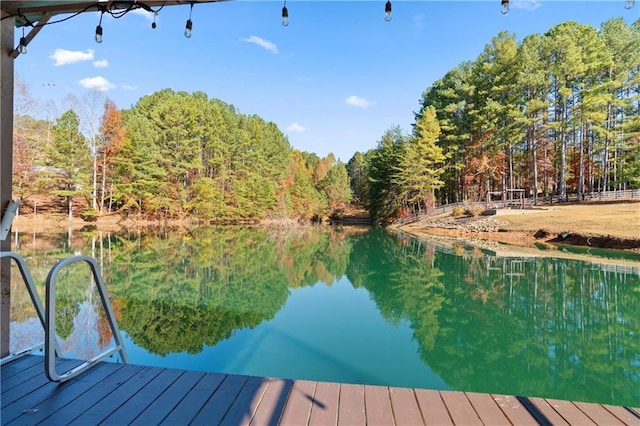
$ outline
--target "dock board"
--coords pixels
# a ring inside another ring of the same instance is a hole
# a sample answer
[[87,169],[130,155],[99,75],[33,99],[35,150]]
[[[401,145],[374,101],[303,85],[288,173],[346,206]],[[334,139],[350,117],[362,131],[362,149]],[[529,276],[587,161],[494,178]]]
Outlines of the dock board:
[[[78,377],[62,384],[50,382],[45,377],[42,356],[30,355],[1,366],[1,424],[148,424],[301,425],[305,424],[344,425],[489,424],[575,424],[640,425],[640,409],[590,403],[486,394],[293,380],[197,372],[144,366],[103,363]],[[75,361],[61,360],[65,367],[71,367]]]

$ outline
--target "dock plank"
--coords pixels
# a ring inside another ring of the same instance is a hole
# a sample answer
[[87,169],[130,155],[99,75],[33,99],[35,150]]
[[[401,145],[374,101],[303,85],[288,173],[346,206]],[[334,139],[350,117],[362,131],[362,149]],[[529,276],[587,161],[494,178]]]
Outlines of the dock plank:
[[364,389],[365,402],[366,420],[367,425],[387,425],[394,424],[394,419],[389,387],[366,385]]
[[[18,371],[17,374],[12,374],[5,378],[4,373],[5,369],[3,366],[2,375],[2,396],[5,396],[9,392],[13,392],[14,388],[33,378],[39,377],[44,375],[44,362],[38,363],[27,363],[25,366],[23,371]],[[22,364],[20,359],[14,362],[19,362]],[[8,365],[14,364],[12,362]]]
[[439,392],[430,390],[420,389],[415,389],[415,394],[422,413],[425,425],[437,425],[446,426],[453,425],[453,422]]
[[340,389],[338,413],[338,425],[348,425],[353,426],[366,424],[365,404],[364,395],[364,385],[348,384],[341,384]]
[[[31,355],[2,366],[0,376],[2,392],[0,424],[162,424],[211,424],[246,425],[311,424],[316,425],[401,424],[428,424],[449,425],[453,424],[530,425],[536,424],[573,425],[623,425],[640,426],[640,411],[636,408],[531,397],[522,397],[351,384],[289,380],[208,373],[109,363],[98,363],[90,370],[64,383],[48,382],[42,368],[37,375],[32,367],[42,367],[43,358]],[[60,359],[58,368],[68,370],[81,361]],[[10,388],[4,388],[7,383],[15,384]]]
[[624,407],[633,413],[637,416],[640,417],[640,408],[630,407]]
[[147,384],[160,374],[162,370],[150,367],[144,367],[144,368],[124,382],[119,386],[117,392],[112,392],[105,396],[99,401],[93,405],[81,415],[68,424],[72,426],[81,426],[91,424],[99,424],[112,415],[114,411],[124,404],[130,399],[141,394],[141,390],[145,388]]
[[399,426],[422,424],[424,423],[420,409],[413,390],[408,388],[390,388],[389,392],[394,415],[395,424]]
[[501,425],[511,425],[511,423],[492,397],[491,395],[471,392],[467,392],[466,395],[481,420],[484,424],[488,424],[496,426]]
[[[85,373],[70,381],[62,384],[57,384],[51,383],[50,391],[43,394],[41,399],[37,396],[37,391],[20,400],[20,405],[16,405],[16,409],[22,413],[14,420],[19,424],[36,424],[42,421],[52,413],[61,410],[72,401],[80,397],[93,388],[99,382],[123,367],[123,364],[107,363],[100,363],[93,368],[89,376]],[[11,410],[3,411],[2,416],[4,421],[10,418]]]
[[[216,374],[212,373],[206,374],[193,373],[186,377],[183,376],[177,385],[183,389],[189,391],[184,395],[171,393],[167,394],[167,398],[174,395],[182,397],[177,404],[171,406],[172,410],[168,412],[163,411],[163,408],[169,408],[170,404],[163,405],[166,398],[160,398],[151,406],[132,422],[133,425],[164,424],[173,425],[181,423],[189,423],[198,412],[205,404],[213,392],[215,392],[227,376],[222,374]],[[198,381],[190,387],[189,386],[192,380],[196,379],[199,375]]]
[[148,407],[168,389],[172,386],[175,381],[184,373],[179,370],[169,369],[165,369],[161,371],[134,395],[130,397],[122,404],[114,410],[109,417],[105,418],[101,421],[101,425],[114,424],[130,424],[140,413],[141,407]]
[[339,399],[340,387],[339,383],[319,382],[316,385],[313,405],[312,403],[309,425],[337,425],[338,413],[337,408]]
[[618,406],[606,405],[602,405],[610,412],[623,422],[628,425],[633,426],[640,426],[640,416],[633,415],[630,411],[623,407]]
[[452,391],[442,391],[441,396],[455,424],[476,425],[482,425],[481,421],[470,402],[464,393]]
[[307,424],[310,414],[315,391],[316,382],[302,380],[294,381],[289,393],[279,424],[284,425],[296,425]]
[[571,425],[587,425],[589,426],[596,424],[574,404],[572,402],[559,400],[555,399],[546,399],[549,404]]
[[14,360],[2,366],[2,370],[3,392],[5,380],[10,378],[17,374],[21,374],[27,369],[35,365],[40,365],[41,371],[44,371],[44,358],[40,356],[27,356]]
[[491,395],[502,411],[513,424],[524,426],[532,426],[540,424],[536,420],[515,396],[501,395]]
[[213,392],[211,396],[191,423],[195,425],[204,425],[219,424],[226,414],[235,400],[248,379],[248,376],[228,375],[220,386]]
[[237,425],[249,425],[254,413],[257,408],[268,385],[268,379],[259,377],[250,377],[242,388],[239,394],[222,420],[220,424],[232,426]]
[[[3,414],[16,401],[21,400],[35,392],[39,392],[38,389],[51,383],[46,377],[43,370],[38,374],[31,377],[31,371],[28,372],[28,375],[23,382],[7,391],[6,393],[2,392],[2,410]],[[80,361],[72,360],[63,360],[59,365],[63,368],[72,368],[80,363]],[[4,379],[2,385],[4,388]]]
[[602,425],[604,424],[609,425],[624,425],[624,423],[599,404],[588,403],[582,402],[575,402],[574,404],[593,421],[597,424]]
[[255,412],[250,424],[255,425],[261,425],[273,426],[278,424],[280,419],[293,384],[292,380],[278,379],[271,378],[260,402]]
[[[92,388],[92,392],[85,393],[81,398],[77,398],[65,406],[64,409],[55,411],[44,420],[47,425],[66,425],[70,423],[108,395],[117,390],[119,386],[147,367],[128,365],[127,368],[121,368],[114,373],[101,380]],[[85,374],[90,374],[94,371],[89,371]]]
[[555,426],[570,426],[563,417],[543,398],[537,397],[528,397],[529,400],[540,413],[545,416],[546,419]]

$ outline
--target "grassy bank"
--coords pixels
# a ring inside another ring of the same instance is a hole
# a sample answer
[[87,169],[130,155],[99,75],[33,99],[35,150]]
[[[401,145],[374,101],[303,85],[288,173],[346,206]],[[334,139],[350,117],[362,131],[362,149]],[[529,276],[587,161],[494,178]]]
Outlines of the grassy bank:
[[[601,202],[542,206],[532,210],[524,211],[519,210],[499,211],[496,216],[456,217],[450,215],[426,219],[400,228],[404,231],[418,235],[425,234],[491,240],[523,246],[533,245],[538,242],[560,243],[640,251],[640,200],[609,203]],[[494,226],[477,226],[483,221]],[[486,230],[482,228],[494,228],[494,230]]]

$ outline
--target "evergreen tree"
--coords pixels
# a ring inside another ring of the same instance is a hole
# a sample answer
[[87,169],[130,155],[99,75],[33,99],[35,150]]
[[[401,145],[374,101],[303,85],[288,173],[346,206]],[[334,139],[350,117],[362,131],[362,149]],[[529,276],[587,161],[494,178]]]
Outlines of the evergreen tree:
[[346,166],[346,168],[350,181],[350,188],[356,203],[366,204],[367,200],[366,198],[368,178],[368,161],[363,153],[356,152],[349,161]]
[[90,179],[90,167],[91,161],[89,149],[85,137],[79,132],[79,118],[73,110],[68,110],[56,121],[52,128],[53,139],[46,149],[46,156],[43,171],[43,176],[47,185],[51,189],[51,193],[65,198],[67,206],[69,220],[73,219],[73,198],[80,195],[87,197],[91,194]]
[[407,137],[402,132],[399,126],[395,126],[384,132],[381,140],[371,156],[369,170],[369,180],[367,198],[368,202],[366,206],[374,222],[379,224],[397,216],[402,205],[402,190],[396,180],[397,167],[403,155]]
[[440,128],[436,116],[435,108],[427,107],[422,113],[415,126],[415,134],[408,141],[396,168],[395,179],[407,202],[417,207],[418,213],[422,211],[423,207],[428,209],[434,207],[434,190],[440,187],[444,183],[439,179],[443,171],[442,165],[445,158],[440,147],[436,143],[440,134]]
[[352,197],[351,189],[349,183],[349,177],[345,165],[339,161],[330,168],[325,177],[320,184],[323,193],[325,194],[331,214],[335,214],[343,211],[347,204],[351,201]]
[[[520,121],[525,137],[525,148],[529,154],[522,158],[527,165],[525,177],[527,186],[532,189],[534,203],[537,203],[540,186],[540,169],[538,151],[544,143],[545,135],[545,127],[547,120],[548,96],[550,91],[544,59],[543,40],[539,34],[534,34],[526,37],[518,48],[517,65],[517,83],[520,94],[522,113]],[[548,180],[544,178],[544,191],[546,194]]]

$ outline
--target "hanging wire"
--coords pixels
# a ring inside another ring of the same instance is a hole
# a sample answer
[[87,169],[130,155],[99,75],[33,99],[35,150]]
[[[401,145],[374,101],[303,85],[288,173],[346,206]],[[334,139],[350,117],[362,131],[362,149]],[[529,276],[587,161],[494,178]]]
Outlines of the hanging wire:
[[[73,18],[94,8],[101,10],[101,3],[95,3],[87,6],[83,9],[68,16],[53,21],[49,21],[44,24],[37,24],[31,21],[18,9],[16,13],[10,14],[2,17],[0,20],[3,20],[11,18],[20,18],[20,21],[25,24],[22,26],[28,26],[34,28],[65,22]],[[144,3],[138,2],[132,2],[127,8],[115,11],[104,8],[103,11],[115,19],[119,19],[131,11],[137,9],[141,8],[149,12],[158,13],[167,5],[165,3],[155,10]]]

